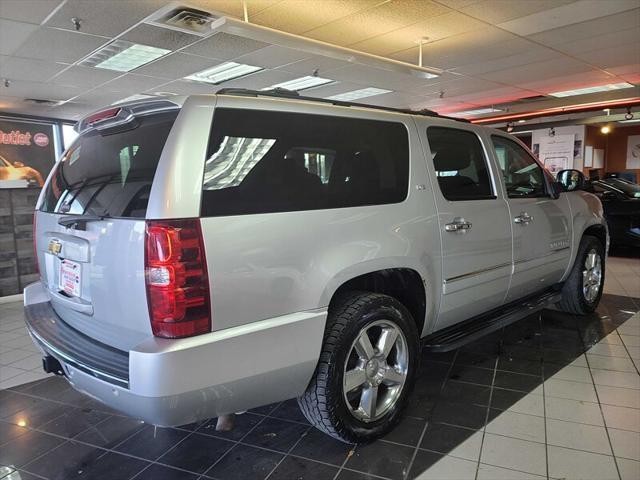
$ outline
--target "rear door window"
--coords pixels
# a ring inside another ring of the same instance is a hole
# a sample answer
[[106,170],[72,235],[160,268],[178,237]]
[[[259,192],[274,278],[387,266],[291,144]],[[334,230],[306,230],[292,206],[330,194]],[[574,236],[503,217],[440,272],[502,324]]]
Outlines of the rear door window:
[[401,202],[407,197],[409,165],[408,132],[401,123],[283,112],[225,109],[216,109],[203,178],[202,216],[218,216],[349,207]]
[[428,127],[427,134],[433,163],[441,193],[447,200],[454,201],[492,199],[496,198],[493,192],[487,163],[482,145],[477,135],[469,131],[445,127]]
[[79,137],[65,154],[55,171],[46,189],[41,210],[45,212],[81,215],[95,215],[112,217],[145,218],[150,190],[163,147],[175,120],[177,111],[144,116],[137,119],[135,128],[128,127],[103,130],[91,130]]

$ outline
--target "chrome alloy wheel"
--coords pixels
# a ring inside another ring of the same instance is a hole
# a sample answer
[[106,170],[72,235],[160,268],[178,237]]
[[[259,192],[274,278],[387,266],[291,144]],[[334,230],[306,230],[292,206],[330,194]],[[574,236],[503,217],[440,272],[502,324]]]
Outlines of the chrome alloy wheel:
[[583,294],[585,299],[590,303],[594,302],[598,295],[602,284],[602,264],[600,256],[595,249],[591,249],[586,257],[582,274],[583,278]]
[[344,367],[343,384],[343,393],[348,408],[352,415],[362,422],[372,422],[384,416],[396,403],[401,394],[407,377],[409,358],[407,342],[402,330],[393,322],[389,320],[379,320],[368,325],[359,332],[349,351]]

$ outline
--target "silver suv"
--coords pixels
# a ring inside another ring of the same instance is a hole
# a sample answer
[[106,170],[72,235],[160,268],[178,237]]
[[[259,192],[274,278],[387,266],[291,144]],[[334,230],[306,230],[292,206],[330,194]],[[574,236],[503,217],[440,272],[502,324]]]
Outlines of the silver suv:
[[64,375],[76,389],[114,408],[155,425],[172,426],[236,412],[295,397],[312,425],[345,442],[366,442],[389,431],[399,419],[418,370],[420,348],[447,351],[551,305],[576,315],[594,311],[602,292],[608,235],[598,198],[579,189],[583,177],[576,171],[563,171],[564,190],[517,140],[505,133],[425,112],[398,111],[306,98],[284,93],[229,90],[213,95],[162,98],[112,107],[84,118],[77,126],[80,135],[51,173],[39,199],[34,220],[35,245],[41,280],[25,288],[24,301],[29,332],[43,353],[45,370]]

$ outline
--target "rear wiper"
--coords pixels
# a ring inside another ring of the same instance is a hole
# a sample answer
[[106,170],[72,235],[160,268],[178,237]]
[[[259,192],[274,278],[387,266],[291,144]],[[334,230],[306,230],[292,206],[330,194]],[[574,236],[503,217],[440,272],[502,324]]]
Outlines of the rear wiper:
[[73,228],[77,230],[86,230],[86,223],[94,221],[101,221],[108,216],[82,215],[78,216],[67,216],[59,219],[58,224],[67,228]]

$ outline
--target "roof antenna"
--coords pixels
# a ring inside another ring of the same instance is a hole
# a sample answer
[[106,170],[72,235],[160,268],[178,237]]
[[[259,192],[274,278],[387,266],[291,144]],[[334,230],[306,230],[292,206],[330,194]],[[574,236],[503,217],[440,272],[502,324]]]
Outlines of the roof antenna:
[[81,20],[77,17],[73,17],[72,16],[71,21],[74,26],[76,31],[79,31],[81,28]]
[[319,68],[318,70],[317,68],[313,70],[312,75],[314,77],[318,77],[319,73]]

